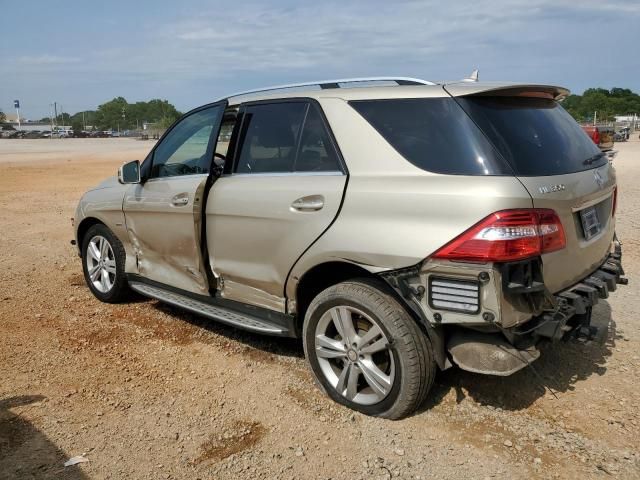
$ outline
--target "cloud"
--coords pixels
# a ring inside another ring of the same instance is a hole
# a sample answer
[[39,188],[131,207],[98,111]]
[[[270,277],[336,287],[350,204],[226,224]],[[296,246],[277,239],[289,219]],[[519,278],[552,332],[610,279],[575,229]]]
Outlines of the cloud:
[[81,62],[81,59],[77,57],[62,56],[43,54],[44,55],[28,56],[24,56],[18,57],[18,63],[26,65],[63,65],[77,63]]
[[[183,109],[231,92],[266,85],[331,78],[389,75],[420,77],[432,80],[460,79],[479,66],[481,79],[557,83],[578,91],[592,85],[640,87],[638,72],[640,65],[630,51],[613,45],[630,45],[637,40],[637,27],[640,23],[640,0],[482,0],[460,1],[422,0],[337,0],[317,1],[283,0],[235,2],[211,1],[159,3],[152,16],[143,14],[139,5],[126,12],[127,21],[95,22],[95,39],[90,43],[66,30],[62,43],[75,46],[42,53],[41,45],[16,44],[9,58],[2,58],[3,80],[16,91],[31,82],[40,82],[39,73],[51,73],[46,94],[60,99],[81,92],[97,103],[117,95],[144,99],[156,96],[170,99]],[[124,13],[104,14],[110,19]],[[594,35],[600,40],[591,42]]]
[[529,0],[477,0],[473,2],[446,2],[427,0],[363,1],[294,2],[290,0],[275,0],[269,4],[239,1],[231,10],[223,5],[190,11],[188,6],[180,9],[182,16],[170,15],[151,24],[141,24],[134,45],[124,38],[105,49],[94,49],[86,59],[51,55],[20,57],[22,65],[73,65],[74,70],[98,73],[104,77],[167,83],[171,78],[183,81],[206,78],[215,81],[250,75],[268,76],[283,82],[300,78],[381,74],[424,74],[437,80],[452,75],[467,75],[473,67],[499,64],[515,66],[525,61],[523,53],[532,54],[533,61],[552,63],[577,40],[574,35],[587,33],[586,24],[610,15],[640,17],[640,4],[621,0]]
[[185,73],[189,70],[216,77],[226,76],[239,72],[290,71],[320,68],[330,71],[360,70],[386,72],[391,68],[419,65],[420,71],[431,70],[438,77],[444,60],[456,62],[466,60],[471,68],[481,57],[494,56],[499,48],[505,55],[511,50],[546,44],[550,54],[560,46],[557,39],[570,35],[572,20],[586,18],[594,21],[610,14],[639,16],[640,5],[625,1],[559,0],[478,0],[472,3],[431,1],[411,1],[379,2],[374,1],[297,3],[286,5],[247,3],[235,5],[233,9],[220,8],[202,12],[192,19],[177,21],[158,31],[165,32],[155,40],[163,46],[164,66]]

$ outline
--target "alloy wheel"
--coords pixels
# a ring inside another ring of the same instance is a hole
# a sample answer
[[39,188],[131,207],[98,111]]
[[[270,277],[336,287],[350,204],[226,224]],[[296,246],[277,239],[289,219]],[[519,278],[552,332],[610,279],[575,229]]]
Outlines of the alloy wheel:
[[329,383],[337,392],[348,400],[363,405],[370,405],[380,402],[390,393],[394,383],[395,373],[394,359],[390,347],[390,342],[379,324],[370,316],[358,309],[350,306],[338,306],[330,309],[320,318],[315,331],[315,351],[321,371]]
[[94,287],[101,293],[108,293],[113,287],[116,276],[116,262],[114,253],[111,245],[107,239],[100,235],[93,236],[88,244],[86,258],[86,262],[88,275]]

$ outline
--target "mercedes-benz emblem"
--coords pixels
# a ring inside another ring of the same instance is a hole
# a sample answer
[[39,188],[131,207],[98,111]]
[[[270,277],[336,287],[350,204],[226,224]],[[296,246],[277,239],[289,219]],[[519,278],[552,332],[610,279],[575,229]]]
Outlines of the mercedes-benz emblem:
[[598,170],[595,170],[594,173],[594,177],[595,181],[600,188],[603,186],[604,182],[604,180]]

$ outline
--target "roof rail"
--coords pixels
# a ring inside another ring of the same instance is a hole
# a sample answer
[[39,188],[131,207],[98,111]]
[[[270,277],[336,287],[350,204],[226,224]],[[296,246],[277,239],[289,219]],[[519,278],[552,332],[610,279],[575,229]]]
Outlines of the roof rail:
[[436,83],[420,79],[407,77],[363,77],[361,78],[350,78],[330,80],[317,81],[273,86],[250,90],[234,93],[223,98],[230,98],[249,94],[300,87],[313,86],[318,86],[322,89],[329,89],[340,88],[340,83],[360,83],[390,81],[394,82],[398,85],[436,85]]

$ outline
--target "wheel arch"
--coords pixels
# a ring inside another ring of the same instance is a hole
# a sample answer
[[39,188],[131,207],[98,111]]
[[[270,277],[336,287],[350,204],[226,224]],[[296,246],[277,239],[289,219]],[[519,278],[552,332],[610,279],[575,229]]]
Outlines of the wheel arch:
[[85,235],[91,227],[97,224],[107,225],[104,222],[95,217],[85,217],[79,224],[76,231],[76,239],[80,253],[82,249],[82,244],[84,240]]
[[302,327],[307,310],[312,300],[323,290],[338,283],[353,279],[368,280],[376,287],[391,295],[406,311],[424,334],[431,342],[433,347],[436,361],[440,369],[445,369],[447,365],[443,332],[432,327],[424,316],[419,314],[409,305],[409,301],[382,276],[371,272],[362,266],[344,261],[330,261],[316,265],[307,271],[300,279],[296,286],[295,296],[296,327],[298,332],[302,332]]
[[299,331],[302,331],[302,323],[308,307],[313,299],[322,291],[331,286],[344,281],[356,278],[376,278],[376,276],[361,266],[353,263],[342,261],[328,261],[314,266],[305,272],[300,278],[295,289],[295,309]]

